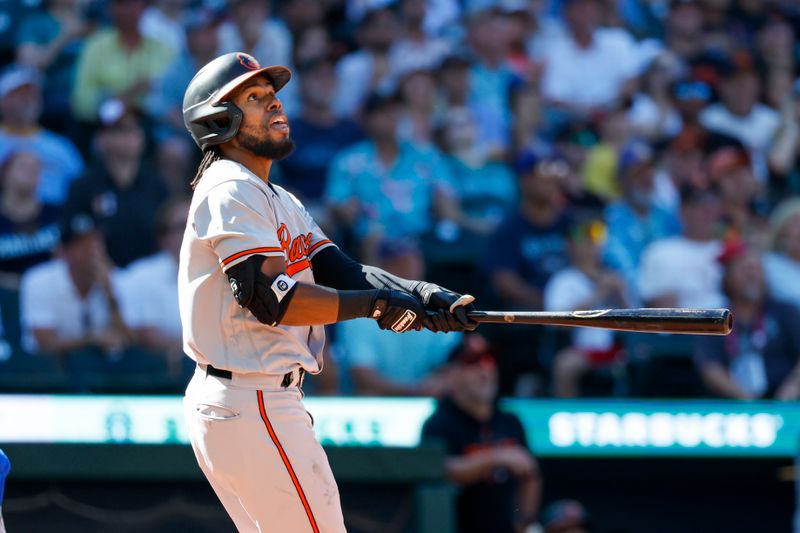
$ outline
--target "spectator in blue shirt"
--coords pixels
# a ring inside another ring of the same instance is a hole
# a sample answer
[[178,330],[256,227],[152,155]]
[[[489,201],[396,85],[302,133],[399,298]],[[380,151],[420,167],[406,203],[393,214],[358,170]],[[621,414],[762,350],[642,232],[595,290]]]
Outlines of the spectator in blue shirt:
[[343,150],[334,160],[329,170],[325,196],[343,227],[352,231],[356,239],[363,242],[362,257],[375,258],[375,246],[380,238],[396,238],[417,237],[431,230],[437,220],[457,218],[457,208],[450,171],[441,153],[433,147],[423,147],[407,143],[397,143],[396,132],[399,108],[397,99],[391,97],[371,96],[366,104],[364,111],[364,125],[368,139]]
[[608,228],[608,240],[605,247],[604,257],[605,263],[620,273],[629,287],[635,288],[641,254],[646,247],[653,241],[678,234],[680,230],[680,222],[674,214],[654,204],[653,195],[655,167],[652,149],[643,142],[633,142],[623,149],[619,162],[619,181],[622,191],[622,198],[608,205],[605,211],[605,221]]
[[29,68],[13,65],[6,68],[0,75],[0,163],[12,152],[21,151],[30,151],[37,155],[42,165],[42,171],[38,194],[41,201],[57,205],[64,203],[71,182],[83,172],[83,162],[79,152],[72,142],[65,137],[41,127],[39,121],[42,110],[42,98],[41,77],[36,71]]

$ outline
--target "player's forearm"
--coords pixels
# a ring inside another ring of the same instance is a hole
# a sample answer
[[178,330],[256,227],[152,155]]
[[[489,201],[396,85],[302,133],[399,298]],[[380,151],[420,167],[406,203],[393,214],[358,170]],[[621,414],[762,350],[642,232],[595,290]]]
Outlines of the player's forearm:
[[374,301],[377,295],[377,289],[350,291],[341,291],[318,285],[299,283],[288,305],[286,312],[281,321],[282,325],[297,326],[324,325],[369,316]]
[[492,454],[488,450],[465,456],[452,456],[447,458],[445,462],[445,472],[448,479],[457,484],[466,485],[478,482],[486,478],[497,465]]
[[377,267],[359,264],[335,247],[330,247],[321,251],[313,257],[311,261],[315,276],[315,281],[321,285],[341,290],[395,289],[410,292],[421,282],[414,280],[407,280],[389,273]]

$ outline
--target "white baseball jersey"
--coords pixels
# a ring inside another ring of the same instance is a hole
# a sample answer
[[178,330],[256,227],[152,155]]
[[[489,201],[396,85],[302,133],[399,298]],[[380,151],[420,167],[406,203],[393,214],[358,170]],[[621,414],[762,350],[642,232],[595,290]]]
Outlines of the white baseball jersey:
[[193,195],[179,260],[178,287],[184,351],[196,362],[235,372],[283,375],[299,366],[313,375],[322,369],[323,326],[268,326],[259,322],[248,309],[239,308],[224,271],[255,254],[285,258],[287,275],[300,282],[314,283],[310,260],[317,252],[333,244],[323,233],[296,197],[278,186],[265,183],[241,164],[228,160],[219,160],[206,170]]

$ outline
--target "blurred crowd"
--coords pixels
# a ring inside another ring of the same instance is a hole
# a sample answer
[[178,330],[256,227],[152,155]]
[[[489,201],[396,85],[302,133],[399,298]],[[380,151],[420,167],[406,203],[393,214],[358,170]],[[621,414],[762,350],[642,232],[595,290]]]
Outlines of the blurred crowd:
[[[264,63],[290,66],[294,79],[280,93],[298,149],[273,169],[271,179],[295,193],[339,246],[355,258],[411,279],[426,279],[475,296],[482,309],[562,310],[619,307],[731,307],[736,320],[730,337],[619,334],[605,330],[482,326],[502,395],[773,398],[800,398],[800,198],[800,84],[796,35],[800,28],[800,3],[786,0],[23,0],[9,0],[0,14],[0,237],[1,390],[182,391],[192,363],[182,354],[176,283],[177,259],[199,153],[184,128],[181,107],[184,89],[198,68],[219,54],[241,49]],[[330,327],[325,372],[307,381],[314,394],[426,395],[441,398],[453,389],[447,363],[469,340],[463,336],[416,332],[396,336],[362,319]]]

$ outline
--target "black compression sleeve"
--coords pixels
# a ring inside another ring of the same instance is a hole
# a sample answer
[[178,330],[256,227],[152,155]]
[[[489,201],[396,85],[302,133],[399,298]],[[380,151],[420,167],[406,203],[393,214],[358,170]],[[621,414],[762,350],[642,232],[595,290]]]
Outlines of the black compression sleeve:
[[318,284],[341,290],[393,289],[406,291],[410,293],[422,282],[413,280],[407,280],[389,273],[379,268],[358,263],[344,253],[337,246],[330,246],[316,253],[311,260],[315,280]]

